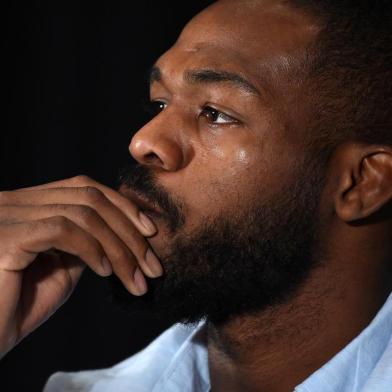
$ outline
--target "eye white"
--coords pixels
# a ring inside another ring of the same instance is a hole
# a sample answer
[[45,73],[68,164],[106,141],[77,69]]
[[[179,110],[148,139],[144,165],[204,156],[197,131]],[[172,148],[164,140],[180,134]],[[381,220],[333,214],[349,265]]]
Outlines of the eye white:
[[226,115],[223,113],[218,113],[217,118],[214,122],[214,123],[219,124],[229,123],[235,121],[231,117]]

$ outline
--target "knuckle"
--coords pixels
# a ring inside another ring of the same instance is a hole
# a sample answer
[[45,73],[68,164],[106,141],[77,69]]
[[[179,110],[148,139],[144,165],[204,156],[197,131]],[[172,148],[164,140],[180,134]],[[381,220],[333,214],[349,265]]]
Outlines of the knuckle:
[[95,187],[91,186],[85,186],[87,187],[83,187],[83,191],[85,199],[86,200],[88,204],[95,204],[102,203],[104,200],[104,194],[100,190]]
[[47,227],[55,236],[58,235],[63,235],[67,234],[71,231],[71,227],[70,222],[66,217],[62,216],[55,216],[44,220],[44,223]]
[[92,183],[92,179],[86,175],[77,175],[77,176],[70,178],[70,182],[76,186],[85,186]]
[[92,208],[88,206],[80,205],[82,206],[76,206],[74,207],[74,211],[78,218],[88,226],[95,224],[97,219],[97,215],[96,211]]

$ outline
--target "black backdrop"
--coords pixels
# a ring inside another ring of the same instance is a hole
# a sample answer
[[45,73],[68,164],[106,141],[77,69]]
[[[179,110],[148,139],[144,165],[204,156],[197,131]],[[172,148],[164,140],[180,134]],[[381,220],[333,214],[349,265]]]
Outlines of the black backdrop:
[[[141,111],[141,101],[147,97],[146,73],[158,56],[171,46],[184,24],[198,11],[212,1],[135,1],[77,2],[53,0],[26,2],[10,1],[2,5],[3,22],[2,47],[2,93],[6,102],[0,137],[1,190],[11,189],[43,183],[80,174],[86,174],[110,186],[115,186],[118,171],[129,159],[128,146],[131,136],[147,118]],[[122,313],[109,302],[106,281],[87,271],[70,300],[47,322],[0,361],[0,391],[41,391],[48,376],[56,370],[70,370],[89,369],[110,366],[144,347],[169,324],[165,320],[155,321],[147,313],[133,318]]]

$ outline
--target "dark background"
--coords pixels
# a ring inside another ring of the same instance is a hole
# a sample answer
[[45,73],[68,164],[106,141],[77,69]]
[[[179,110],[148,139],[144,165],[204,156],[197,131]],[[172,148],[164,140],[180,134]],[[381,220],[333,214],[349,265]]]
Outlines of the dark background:
[[[128,145],[132,135],[148,119],[141,109],[141,101],[147,98],[146,72],[157,58],[172,45],[185,23],[196,13],[212,1],[130,1],[97,3],[41,0],[25,2],[10,1],[2,5],[3,24],[2,45],[2,93],[5,104],[0,139],[1,146],[0,157],[1,170],[0,190],[9,190],[69,177],[79,174],[86,174],[109,186],[115,186],[119,169],[129,160]],[[110,303],[107,282],[87,271],[70,300],[48,321],[0,361],[0,391],[41,391],[48,376],[58,370],[74,370],[98,368],[110,366],[141,349],[163,330],[169,326],[166,320],[154,320],[147,313],[134,318],[123,313]]]

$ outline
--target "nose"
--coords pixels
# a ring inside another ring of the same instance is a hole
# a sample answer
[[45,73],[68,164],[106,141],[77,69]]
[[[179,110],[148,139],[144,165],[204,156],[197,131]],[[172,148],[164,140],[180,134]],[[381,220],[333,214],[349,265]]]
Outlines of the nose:
[[164,125],[161,121],[157,121],[154,119],[138,131],[133,137],[129,146],[129,150],[131,154],[139,163],[168,171],[179,171],[185,164],[185,147],[181,137],[178,132],[168,130],[169,124]]

